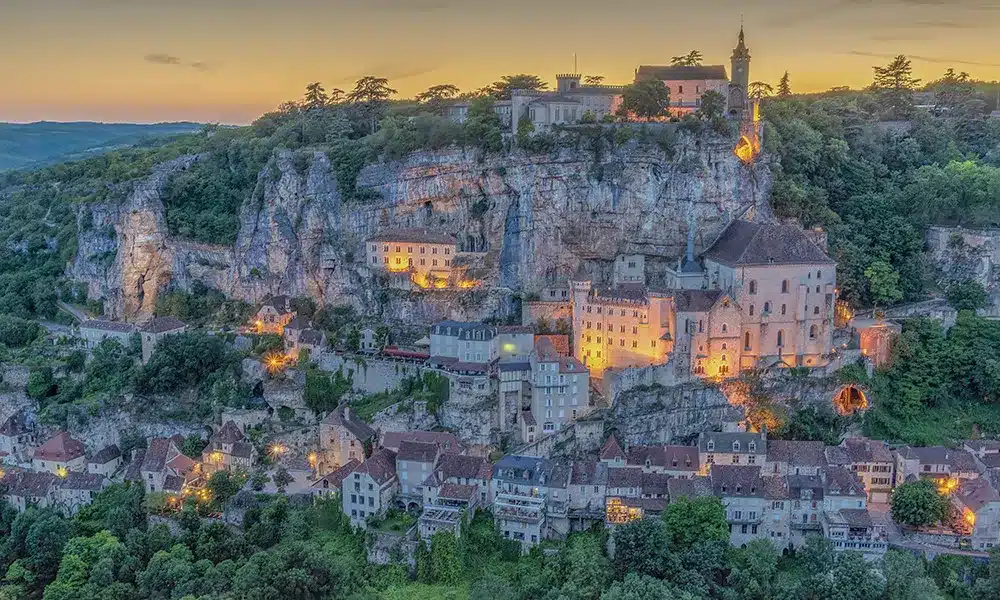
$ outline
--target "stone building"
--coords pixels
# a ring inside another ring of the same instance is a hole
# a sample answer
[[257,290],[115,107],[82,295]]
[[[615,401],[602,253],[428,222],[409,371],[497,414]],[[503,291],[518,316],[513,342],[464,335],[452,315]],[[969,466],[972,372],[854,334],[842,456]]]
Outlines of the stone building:
[[442,453],[461,454],[465,452],[465,448],[454,434],[446,431],[405,431],[403,432],[385,432],[382,436],[380,447],[386,448],[398,453],[403,442],[418,442],[436,445]]
[[123,458],[120,450],[117,445],[112,444],[102,449],[87,459],[87,473],[109,477],[123,464]]
[[748,432],[702,432],[698,438],[698,450],[700,463],[704,469],[712,469],[716,465],[756,466],[763,467],[767,461],[768,449],[767,430],[758,433]]
[[175,494],[181,493],[186,486],[200,477],[200,469],[198,463],[182,453],[179,445],[184,441],[179,435],[171,438],[153,438],[144,453],[139,470],[139,475],[148,493],[165,492]]
[[587,85],[582,83],[582,74],[560,74],[556,76],[557,82],[556,91],[528,90],[513,90],[511,100],[511,132],[516,135],[520,121],[524,120],[532,125],[534,132],[546,132],[554,125],[569,125],[579,123],[588,112],[595,123],[608,116],[614,116],[621,104],[622,95],[627,87],[620,85]]
[[356,460],[351,460],[346,464],[339,467],[319,478],[311,485],[311,495],[314,497],[325,498],[329,499],[339,495],[341,491],[343,482],[361,463]]
[[1000,474],[995,470],[977,479],[963,481],[951,497],[951,502],[961,515],[961,521],[968,535],[972,550],[986,551],[1000,545]]
[[0,452],[14,462],[20,462],[26,459],[30,450],[37,442],[34,423],[23,410],[19,410],[6,419],[0,427]]
[[267,333],[283,335],[285,326],[296,316],[291,307],[291,301],[289,297],[284,295],[278,295],[265,300],[255,314],[253,324],[257,333]]
[[283,343],[287,355],[294,357],[298,357],[300,350],[307,350],[312,358],[325,350],[327,343],[326,335],[323,331],[312,328],[312,323],[300,317],[295,317],[284,327]]
[[828,464],[825,444],[820,441],[799,441],[773,440],[767,442],[766,464],[762,472],[769,476],[780,475],[818,475],[820,470]]
[[255,464],[256,451],[253,445],[235,423],[230,420],[211,436],[209,443],[203,451],[202,456],[203,469],[207,475],[220,470],[249,472]]
[[134,325],[130,323],[110,321],[99,319],[85,321],[80,324],[79,329],[80,336],[84,341],[87,348],[96,348],[104,339],[112,339],[127,348],[130,344],[131,336],[137,332]]
[[377,435],[375,431],[357,417],[346,403],[330,412],[319,424],[321,457],[319,463],[319,473],[325,473],[347,463],[352,459],[364,462],[369,451],[377,439]]
[[2,498],[19,512],[23,512],[30,506],[45,508],[54,505],[54,493],[60,478],[49,472],[19,471],[7,471],[0,480],[4,489]]
[[555,349],[549,340],[542,338],[535,343],[535,350],[531,357],[530,411],[536,420],[541,422],[541,431],[543,435],[557,431],[589,412],[589,384],[590,374],[582,363],[574,358],[561,355]]
[[398,490],[398,480],[396,470],[396,455],[391,450],[379,449],[343,479],[341,496],[344,513],[350,517],[352,526],[363,528],[367,527],[367,519],[384,514]]
[[868,502],[876,503],[888,503],[894,484],[895,461],[892,453],[884,442],[865,438],[846,438],[838,446],[826,448],[825,454],[828,464],[843,466],[857,474],[866,490]]
[[979,474],[975,459],[971,453],[962,449],[954,449],[941,446],[924,447],[904,446],[895,450],[894,485],[900,485],[910,478],[923,478],[932,480],[940,488],[948,492],[957,487],[959,480],[978,478]]
[[108,478],[102,474],[74,472],[70,472],[56,484],[53,490],[53,502],[65,515],[70,516],[74,515],[83,507],[90,504],[98,493],[110,484]]
[[519,541],[523,552],[543,541],[546,528],[546,501],[548,494],[548,487],[554,466],[552,462],[543,458],[509,455],[500,459],[493,467],[491,486],[491,494],[494,517],[494,523],[504,538]]
[[430,360],[431,364],[448,368],[458,363],[465,363],[479,365],[486,365],[498,359],[500,354],[497,338],[499,331],[496,326],[473,322],[442,321],[432,326],[430,332]]
[[71,471],[85,471],[87,466],[84,443],[72,438],[68,432],[61,432],[50,439],[37,449],[32,458],[32,468],[36,471],[46,471],[56,475],[62,476]]
[[396,467],[400,490],[400,501],[408,509],[418,510],[422,502],[424,494],[423,483],[430,475],[436,465],[440,451],[438,446],[432,443],[413,441],[404,441],[399,444],[399,449],[396,455]]
[[425,228],[410,228],[388,231],[375,235],[366,241],[367,258],[366,263],[372,270],[382,270],[394,273],[408,273],[413,282],[423,288],[444,288],[452,285],[453,261],[457,252],[457,242],[454,236]]
[[140,328],[142,359],[143,364],[148,363],[152,356],[156,344],[162,339],[168,336],[185,332],[187,326],[181,321],[172,317],[155,317]]

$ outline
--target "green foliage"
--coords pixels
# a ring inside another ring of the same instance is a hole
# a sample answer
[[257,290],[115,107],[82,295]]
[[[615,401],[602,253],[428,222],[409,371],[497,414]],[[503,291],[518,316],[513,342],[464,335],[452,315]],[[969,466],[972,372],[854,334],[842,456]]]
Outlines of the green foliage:
[[828,408],[817,408],[813,406],[808,406],[791,412],[789,416],[778,429],[768,433],[776,439],[811,441],[822,441],[828,445],[838,445],[849,419],[838,415],[832,410]]
[[642,519],[615,527],[613,538],[615,553],[613,564],[616,573],[620,576],[630,573],[662,578],[668,570],[668,549],[671,543],[668,537],[665,522],[661,520]]
[[914,527],[936,524],[944,519],[947,515],[949,504],[948,498],[939,494],[933,483],[927,480],[921,480],[901,484],[894,489],[890,499],[892,518],[898,523]]
[[709,90],[702,95],[701,100],[701,104],[696,112],[701,117],[705,119],[711,120],[723,117],[725,109],[726,103],[725,97],[720,93],[714,90]]
[[689,549],[697,542],[723,541],[729,539],[729,527],[724,508],[719,500],[713,496],[693,499],[681,498],[667,506],[667,510],[663,512],[662,517],[671,546],[680,549]]
[[49,367],[42,367],[37,369],[33,369],[28,378],[26,391],[29,397],[39,400],[54,394],[58,389],[54,381],[52,369]]
[[150,393],[166,393],[203,386],[210,387],[211,383],[226,371],[238,371],[240,364],[239,355],[228,349],[221,337],[196,332],[186,332],[161,339],[151,359],[139,372],[136,378],[136,386],[139,391]]
[[625,114],[631,114],[648,121],[655,118],[665,115],[670,104],[670,95],[669,90],[661,80],[644,80],[632,84],[628,86],[622,96],[621,111]]
[[231,473],[227,471],[217,471],[209,478],[208,487],[211,491],[213,498],[218,504],[223,505],[231,498],[236,495],[246,482],[247,480],[245,473]]
[[158,316],[172,316],[184,322],[189,326],[195,326],[207,324],[214,320],[220,324],[232,326],[245,324],[251,315],[252,307],[245,302],[228,300],[221,292],[206,287],[197,281],[190,292],[175,290],[160,294],[157,298],[155,311]]
[[451,585],[459,583],[462,578],[460,557],[458,555],[458,546],[454,534],[445,531],[441,531],[431,535],[431,547],[430,551],[431,573],[433,581]]
[[974,280],[968,280],[968,281],[956,283],[948,287],[947,291],[947,295],[950,305],[957,310],[976,310],[987,307],[989,296],[982,284]]
[[338,369],[334,374],[330,375],[315,368],[307,368],[304,395],[304,400],[307,406],[317,412],[326,412],[334,409],[340,404],[344,395],[352,389],[353,371],[351,376],[344,377],[343,368]]
[[0,314],[0,345],[6,346],[10,348],[18,348],[26,346],[41,336],[44,330],[37,322],[32,321],[8,315]]
[[293,481],[294,479],[284,466],[279,466],[278,468],[272,477],[272,481],[278,490],[278,491],[283,493],[287,485]]

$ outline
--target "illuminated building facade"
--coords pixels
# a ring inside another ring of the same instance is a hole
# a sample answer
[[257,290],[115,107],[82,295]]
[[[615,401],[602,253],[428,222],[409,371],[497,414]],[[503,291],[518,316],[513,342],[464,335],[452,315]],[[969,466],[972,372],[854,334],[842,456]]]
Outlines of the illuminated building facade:
[[319,424],[320,443],[319,472],[325,474],[353,460],[364,462],[368,452],[377,439],[377,433],[359,418],[348,405],[344,404],[333,410]]
[[384,232],[369,239],[366,244],[368,266],[373,269],[380,269],[394,273],[409,273],[411,280],[421,288],[445,288],[450,286],[453,272],[453,263],[457,250],[457,243],[455,238],[449,234],[434,231],[424,228],[410,228]]
[[535,350],[531,357],[531,411],[535,420],[541,424],[541,434],[545,435],[561,429],[589,412],[589,386],[590,374],[584,365],[574,358],[560,355],[547,338],[539,338],[535,344]]
[[203,469],[207,475],[220,470],[249,472],[253,466],[256,452],[253,446],[233,420],[229,420],[217,431],[210,438],[208,446],[203,450],[202,459]]
[[994,468],[978,479],[964,481],[951,497],[951,502],[961,515],[961,524],[973,550],[987,551],[1000,545],[1000,476]]
[[290,297],[283,295],[274,296],[263,302],[254,317],[253,325],[256,333],[269,333],[283,335],[285,326],[295,317],[295,313],[291,308]]

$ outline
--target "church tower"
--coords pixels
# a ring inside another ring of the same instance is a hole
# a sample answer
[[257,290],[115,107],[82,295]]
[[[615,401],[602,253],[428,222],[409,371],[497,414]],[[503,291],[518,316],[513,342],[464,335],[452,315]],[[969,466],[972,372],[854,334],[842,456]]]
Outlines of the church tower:
[[732,118],[743,119],[749,106],[748,90],[750,81],[749,75],[751,55],[745,44],[743,28],[741,24],[737,47],[733,51],[731,59],[731,79],[729,89],[728,104],[729,114]]

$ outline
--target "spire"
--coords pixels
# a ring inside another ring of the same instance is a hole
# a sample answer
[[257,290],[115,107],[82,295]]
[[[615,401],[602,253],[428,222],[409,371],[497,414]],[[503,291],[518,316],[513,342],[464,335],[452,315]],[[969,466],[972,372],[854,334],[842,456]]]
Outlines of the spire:
[[733,52],[733,59],[742,58],[750,59],[749,51],[745,43],[745,36],[741,18],[741,27],[738,38],[738,43]]

